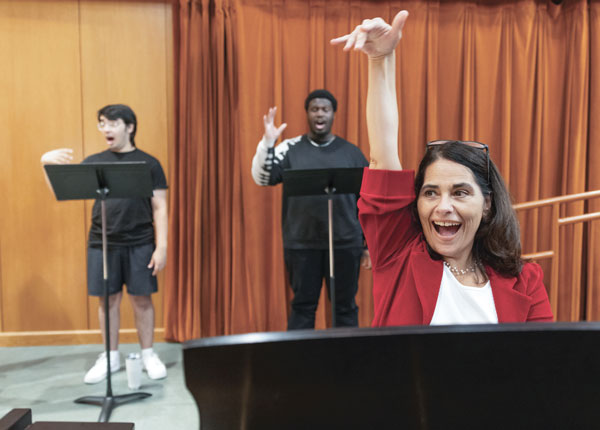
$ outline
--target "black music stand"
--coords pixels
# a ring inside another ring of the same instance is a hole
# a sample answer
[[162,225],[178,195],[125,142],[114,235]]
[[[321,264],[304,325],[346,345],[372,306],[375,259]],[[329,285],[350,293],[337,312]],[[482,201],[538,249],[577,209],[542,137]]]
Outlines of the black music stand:
[[105,396],[86,396],[76,399],[75,402],[101,406],[101,411],[98,422],[108,422],[112,409],[124,403],[149,397],[151,393],[139,392],[116,396],[112,392],[110,357],[110,339],[108,277],[105,200],[115,198],[149,198],[153,196],[153,191],[149,166],[144,162],[118,162],[114,163],[94,163],[70,165],[45,165],[44,167],[58,201],[67,200],[96,199],[100,200],[101,206],[102,230],[103,278],[104,286],[105,328],[105,350],[107,362],[107,384]]
[[318,195],[328,195],[328,224],[329,246],[329,261],[330,297],[332,312],[332,327],[336,327],[335,290],[333,234],[334,229],[333,216],[333,194],[359,194],[361,185],[363,172],[364,168],[359,168],[341,168],[321,169],[299,170],[284,170],[283,175],[283,194],[288,197]]
[[424,429],[499,430],[596,429],[600,420],[600,323],[525,323],[515,324],[368,328],[339,328],[332,330],[305,330],[225,336],[192,340],[183,344],[183,360],[186,384],[198,406],[202,430],[249,429],[323,430],[336,429],[389,429],[420,430]]

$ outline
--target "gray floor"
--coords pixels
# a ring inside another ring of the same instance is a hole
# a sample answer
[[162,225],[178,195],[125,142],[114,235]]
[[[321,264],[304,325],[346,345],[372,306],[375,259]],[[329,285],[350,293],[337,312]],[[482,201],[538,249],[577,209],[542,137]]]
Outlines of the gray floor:
[[[73,399],[83,396],[104,396],[106,392],[106,382],[88,386],[83,383],[83,377],[87,369],[92,366],[102,349],[102,345],[77,345],[71,346],[37,347],[0,347],[0,417],[14,408],[32,408],[33,421],[97,421],[101,409],[97,406],[73,403]],[[199,421],[197,407],[184,383],[181,346],[177,344],[157,343],[154,348],[168,368],[168,378],[156,381],[150,380],[144,372],[140,390],[153,394],[149,398],[122,405],[113,409],[110,422],[134,422],[136,430],[199,429]],[[132,393],[128,388],[124,365],[124,356],[130,352],[139,352],[139,344],[124,344],[119,347],[122,354],[123,369],[112,376],[113,395]]]

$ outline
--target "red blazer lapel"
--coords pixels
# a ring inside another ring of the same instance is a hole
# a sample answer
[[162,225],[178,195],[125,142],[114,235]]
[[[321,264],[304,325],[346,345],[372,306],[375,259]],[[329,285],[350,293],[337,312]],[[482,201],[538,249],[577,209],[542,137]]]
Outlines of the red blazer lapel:
[[516,277],[507,278],[502,276],[490,267],[486,267],[486,272],[490,281],[499,323],[514,322],[526,322],[531,304],[531,298],[515,290],[514,287],[517,281]]
[[414,253],[412,259],[412,266],[415,282],[415,286],[421,304],[422,312],[422,320],[420,324],[429,325],[432,319],[439,293],[443,272],[443,262],[432,260],[428,253],[424,252]]

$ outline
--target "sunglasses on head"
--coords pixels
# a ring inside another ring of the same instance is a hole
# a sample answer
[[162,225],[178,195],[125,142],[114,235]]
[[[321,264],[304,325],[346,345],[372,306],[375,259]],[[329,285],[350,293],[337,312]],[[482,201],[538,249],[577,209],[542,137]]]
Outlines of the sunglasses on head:
[[427,143],[427,149],[437,146],[440,146],[449,143],[455,143],[465,145],[473,148],[478,149],[484,150],[486,154],[487,168],[487,183],[490,184],[490,166],[489,149],[488,145],[475,141],[446,140],[435,140]]

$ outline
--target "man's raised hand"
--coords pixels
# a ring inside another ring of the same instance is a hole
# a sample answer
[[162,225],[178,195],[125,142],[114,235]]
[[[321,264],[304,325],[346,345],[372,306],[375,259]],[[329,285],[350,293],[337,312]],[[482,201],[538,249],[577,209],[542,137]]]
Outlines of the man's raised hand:
[[351,49],[360,50],[366,53],[369,57],[374,58],[385,56],[393,52],[395,48],[402,36],[402,31],[409,13],[404,9],[398,13],[394,18],[391,25],[387,24],[382,18],[366,19],[349,34],[331,40],[331,44],[336,45],[345,44],[343,50],[347,51]]
[[274,125],[274,121],[277,110],[277,107],[273,107],[269,109],[267,114],[263,116],[264,126],[264,139],[268,146],[271,147],[273,146],[283,131],[287,126],[286,122],[277,127]]

